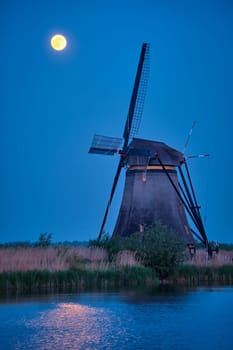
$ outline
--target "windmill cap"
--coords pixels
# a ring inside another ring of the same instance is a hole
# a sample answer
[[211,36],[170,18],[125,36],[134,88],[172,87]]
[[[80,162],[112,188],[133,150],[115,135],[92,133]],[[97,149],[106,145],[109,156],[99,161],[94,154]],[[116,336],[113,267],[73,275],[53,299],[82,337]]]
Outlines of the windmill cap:
[[169,146],[162,142],[142,139],[137,138],[133,138],[133,139],[129,145],[128,152],[128,163],[135,162],[135,157],[139,158],[144,157],[150,158],[150,164],[159,164],[157,157],[158,157],[164,165],[168,165],[179,166],[184,158],[183,154],[177,150]]

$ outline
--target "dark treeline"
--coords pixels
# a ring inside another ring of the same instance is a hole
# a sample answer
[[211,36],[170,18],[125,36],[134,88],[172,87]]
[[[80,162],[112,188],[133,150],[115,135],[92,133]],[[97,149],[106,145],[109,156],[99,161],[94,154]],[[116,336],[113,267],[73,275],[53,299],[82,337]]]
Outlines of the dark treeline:
[[[13,248],[21,247],[25,247],[23,248],[30,247],[35,247],[40,245],[36,242],[24,241],[16,241],[14,242],[10,242],[0,243],[0,248],[15,247]],[[74,240],[76,241],[66,241],[56,242],[52,242],[48,245],[53,246],[61,246],[59,245],[66,246],[88,246],[89,241],[78,241]]]
[[[216,244],[218,245],[219,249],[229,251],[233,251],[233,243],[224,243],[223,241],[223,243],[212,241],[209,242],[209,243],[212,248],[216,246]],[[205,248],[205,245],[202,243],[196,242],[195,244],[197,249],[201,248]]]
[[88,245],[88,241],[71,241],[55,242],[57,243],[52,242],[52,238],[53,234],[48,232],[43,232],[41,233],[40,233],[38,238],[37,241],[33,242],[27,241],[20,241],[12,242],[0,243],[0,247],[4,247],[2,248],[9,247],[38,247],[55,246],[59,245],[68,246],[86,246]]
[[[45,243],[38,241],[33,242],[29,241],[24,241],[4,242],[0,242],[0,248],[15,247],[13,248],[21,247],[25,247],[46,246],[75,246],[86,247],[89,245],[90,241],[80,241],[76,240],[72,241],[69,241],[65,240],[67,241],[51,242],[53,241]],[[218,242],[219,248],[219,249],[229,251],[233,251],[233,243],[226,243],[222,242],[222,243]],[[204,244],[197,242],[195,244],[197,249],[200,249],[205,248]],[[214,247],[216,243],[217,242],[211,240],[210,245]]]

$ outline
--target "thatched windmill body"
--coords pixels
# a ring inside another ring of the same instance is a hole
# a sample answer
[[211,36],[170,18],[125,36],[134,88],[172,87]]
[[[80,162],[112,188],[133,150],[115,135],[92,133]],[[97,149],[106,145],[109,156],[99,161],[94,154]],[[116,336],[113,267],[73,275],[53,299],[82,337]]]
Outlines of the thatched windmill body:
[[[126,175],[123,195],[119,213],[113,233],[114,236],[127,236],[138,231],[143,232],[144,226],[153,224],[158,221],[173,229],[188,245],[192,245],[195,241],[193,235],[208,246],[208,240],[205,231],[188,169],[187,163],[183,153],[176,150],[161,142],[140,139],[134,137],[138,130],[142,114],[149,72],[149,44],[143,44],[141,52],[135,81],[122,139],[103,136],[95,135],[89,153],[93,153],[107,155],[112,155],[118,153],[120,157],[107,206],[98,237],[100,239],[102,235],[110,207],[122,169],[126,168]],[[186,214],[188,214],[196,227],[196,231],[191,229],[187,219]],[[186,169],[184,173],[182,168]]]

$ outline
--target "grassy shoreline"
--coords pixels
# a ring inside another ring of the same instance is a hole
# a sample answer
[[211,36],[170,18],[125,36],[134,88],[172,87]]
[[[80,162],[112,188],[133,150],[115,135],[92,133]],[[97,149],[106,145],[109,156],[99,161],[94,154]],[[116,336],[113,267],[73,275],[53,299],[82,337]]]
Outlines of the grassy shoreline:
[[45,291],[60,291],[70,289],[101,289],[103,290],[117,288],[134,288],[143,287],[147,288],[159,286],[160,284],[167,283],[173,285],[183,285],[190,286],[206,284],[218,284],[233,285],[233,272],[232,255],[228,253],[222,253],[222,255],[216,256],[211,260],[207,260],[205,251],[199,251],[193,261],[177,266],[173,274],[166,280],[160,281],[155,271],[151,268],[143,266],[136,258],[136,255],[130,251],[122,251],[116,254],[114,261],[110,262],[106,250],[96,247],[71,247],[60,246],[56,247],[0,248],[0,294],[4,295],[9,292],[24,293]]
[[128,267],[105,270],[95,270],[77,269],[52,272],[44,270],[6,272],[0,273],[0,294],[11,291],[24,292],[47,290],[54,291],[70,289],[88,289],[99,288],[101,289],[129,287],[153,287],[159,285],[159,280],[156,274],[152,269],[140,266],[142,267]]
[[118,288],[135,288],[142,287],[146,288],[157,287],[161,284],[166,284],[189,287],[193,286],[210,285],[233,285],[233,266],[226,265],[221,267],[203,266],[181,265],[176,269],[175,273],[166,280],[160,281],[154,271],[150,268],[142,267],[128,267],[106,270],[95,270],[77,269],[53,272],[41,270],[6,272],[0,273],[0,296],[10,292],[25,293],[46,291],[53,292],[69,290],[87,290],[98,289],[102,290]]
[[233,265],[213,266],[198,266],[187,264],[182,265],[178,266],[172,279],[174,283],[182,283],[190,285],[213,284],[229,285],[233,285]]

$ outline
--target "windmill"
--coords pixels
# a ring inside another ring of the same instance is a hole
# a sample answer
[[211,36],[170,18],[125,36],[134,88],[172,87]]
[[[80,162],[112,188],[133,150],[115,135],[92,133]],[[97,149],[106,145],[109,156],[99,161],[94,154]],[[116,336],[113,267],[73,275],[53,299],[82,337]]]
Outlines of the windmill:
[[[123,134],[123,138],[108,137],[100,135],[94,135],[92,144],[89,153],[108,155],[113,155],[118,153],[120,157],[106,209],[98,237],[99,240],[102,235],[111,204],[122,168],[126,169],[125,183],[123,195],[119,213],[113,233],[113,236],[119,236],[123,237],[139,231],[143,232],[144,226],[152,224],[158,221],[173,229],[186,243],[190,248],[194,243],[194,236],[196,237],[207,246],[210,253],[208,241],[200,213],[200,208],[197,202],[188,167],[184,154],[169,146],[162,142],[140,139],[135,137],[139,127],[143,109],[149,73],[149,44],[144,43],[142,47],[132,94],[127,117]],[[191,218],[196,230],[191,229],[187,220],[186,213]]]

